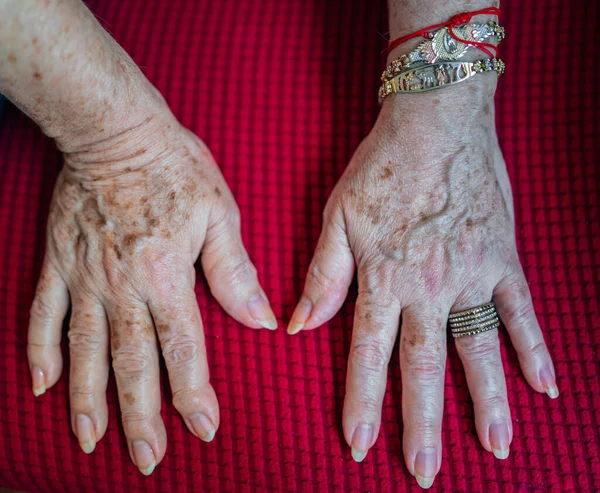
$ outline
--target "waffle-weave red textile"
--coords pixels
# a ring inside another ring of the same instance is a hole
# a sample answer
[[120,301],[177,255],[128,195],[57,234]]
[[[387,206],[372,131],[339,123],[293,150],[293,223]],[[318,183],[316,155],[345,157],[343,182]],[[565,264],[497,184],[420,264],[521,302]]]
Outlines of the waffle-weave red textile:
[[[54,146],[27,118],[11,107],[0,125],[0,484],[32,492],[363,492],[421,491],[405,468],[401,452],[401,385],[397,353],[391,360],[381,435],[363,464],[354,463],[341,434],[341,412],[353,309],[353,296],[334,320],[320,329],[296,336],[242,328],[219,308],[200,275],[197,293],[206,328],[211,375],[221,405],[221,426],[214,443],[206,444],[192,437],[173,407],[164,368],[162,413],[168,432],[167,455],[151,477],[143,477],[130,461],[120,423],[114,382],[109,383],[109,428],[91,457],[82,453],[69,426],[67,365],[58,384],[39,399],[32,395],[26,355],[28,313],[43,256],[47,210],[61,159]],[[302,288],[305,273],[321,227],[321,210],[356,146],[371,128],[377,113],[378,76],[384,65],[386,14],[385,3],[311,0],[96,0],[88,4],[164,95],[178,118],[208,143],[241,207],[245,242],[278,316],[286,323]],[[508,460],[500,462],[478,444],[464,373],[451,343],[445,389],[444,460],[431,491],[541,493],[588,492],[600,490],[600,361],[599,267],[600,261],[598,135],[597,3],[593,1],[503,1],[507,38],[500,51],[508,66],[497,91],[498,132],[512,180],[516,205],[518,246],[543,330],[556,366],[560,398],[554,401],[528,388],[506,334],[501,330],[504,363],[514,423],[514,439]]]

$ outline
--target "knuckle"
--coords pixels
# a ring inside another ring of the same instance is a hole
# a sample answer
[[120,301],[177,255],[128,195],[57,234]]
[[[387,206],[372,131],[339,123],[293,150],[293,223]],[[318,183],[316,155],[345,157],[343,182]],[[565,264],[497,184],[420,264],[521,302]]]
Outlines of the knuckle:
[[146,411],[140,410],[132,410],[122,409],[122,420],[125,427],[135,425],[142,425],[146,424],[150,422],[152,417],[150,413]]
[[72,385],[70,389],[70,398],[72,402],[92,402],[94,399],[94,394],[90,388],[88,387],[77,385]]
[[163,350],[163,354],[165,361],[168,366],[185,366],[194,363],[198,357],[198,344],[194,339],[190,337],[179,336],[172,339],[166,343]]
[[318,286],[321,291],[326,292],[336,285],[336,281],[323,272],[323,271],[317,263],[313,263],[308,273],[309,282]]
[[76,352],[96,352],[101,350],[104,345],[104,341],[100,334],[96,332],[79,328],[81,327],[72,326],[68,332],[69,344],[71,349]]
[[530,321],[535,319],[535,313],[533,307],[531,303],[525,301],[517,302],[517,303],[508,309],[505,315],[508,323],[515,325],[524,325],[530,323]]
[[31,306],[30,313],[31,315],[36,317],[45,319],[54,317],[57,310],[57,306],[49,300],[48,296],[37,294],[34,299]]
[[113,355],[112,366],[115,373],[117,375],[121,378],[134,381],[141,379],[143,375],[149,371],[150,367],[150,359],[144,352],[139,350],[139,348],[124,348],[122,347],[117,350],[113,351]]
[[370,372],[379,373],[386,369],[391,356],[391,351],[386,345],[376,340],[369,340],[365,341],[362,341],[352,346],[349,357],[350,362],[354,365],[362,369]]
[[441,420],[434,416],[433,410],[429,408],[429,410],[420,415],[418,421],[410,422],[411,433],[416,437],[421,437],[429,442],[437,440],[440,435],[441,427]]
[[369,415],[377,415],[380,413],[381,403],[377,400],[375,396],[368,394],[361,394],[359,401],[360,408],[362,413]]
[[231,285],[236,286],[243,284],[251,280],[255,277],[257,272],[254,266],[246,256],[245,258],[236,262],[226,267],[225,277]]
[[481,397],[478,401],[479,406],[486,409],[493,410],[502,409],[507,408],[507,402],[506,397],[499,394],[492,394],[487,396]]
[[359,297],[367,298],[372,301],[377,302],[383,306],[388,306],[389,304],[398,302],[397,293],[391,288],[394,284],[394,279],[397,278],[398,267],[397,263],[386,261],[370,260],[360,263],[358,280],[359,284]]
[[471,361],[488,361],[493,358],[499,357],[499,340],[496,331],[488,331],[487,333],[481,334],[477,337],[468,337],[458,338],[456,341],[457,347],[460,353],[466,358]]
[[219,229],[226,230],[228,229],[239,230],[241,225],[241,214],[239,208],[234,200],[220,200],[215,205],[213,210],[216,214],[215,219],[219,225]]
[[417,362],[413,362],[410,366],[409,372],[415,377],[421,381],[430,382],[438,381],[443,375],[444,369],[442,365],[434,361],[421,361]]
[[402,370],[407,372],[412,376],[422,381],[437,381],[444,376],[445,368],[445,359],[440,348],[438,348],[438,343],[430,344],[425,343],[421,346],[402,345],[401,351],[401,355],[404,364]]
[[196,409],[200,409],[203,404],[203,401],[201,397],[200,390],[196,388],[185,388],[181,389],[173,390],[173,406],[181,413],[192,412]]
[[543,356],[547,354],[548,350],[546,345],[544,341],[540,341],[528,348],[524,351],[517,349],[517,353],[519,357],[526,357],[531,358],[529,357]]

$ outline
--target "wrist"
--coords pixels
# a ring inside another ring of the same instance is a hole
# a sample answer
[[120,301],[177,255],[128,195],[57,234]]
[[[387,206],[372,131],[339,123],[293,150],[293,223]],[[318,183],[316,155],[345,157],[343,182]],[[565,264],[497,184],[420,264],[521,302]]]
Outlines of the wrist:
[[482,79],[474,78],[457,85],[427,92],[412,94],[397,94],[388,96],[384,101],[373,132],[380,135],[383,142],[390,142],[400,155],[409,157],[408,161],[422,169],[426,164],[435,168],[444,163],[439,157],[450,151],[465,147],[475,149],[480,147],[491,148],[497,145],[495,126],[494,93],[496,82],[495,73],[480,74]]
[[86,100],[80,113],[71,105],[65,107],[60,118],[53,119],[48,125],[42,125],[44,132],[55,140],[59,149],[65,153],[76,153],[102,147],[101,142],[109,144],[113,141],[122,139],[125,134],[135,133],[135,129],[144,126],[147,121],[160,117],[165,118],[172,116],[166,103],[160,94],[135,66],[123,71],[104,86],[106,91],[87,91],[81,98]]
[[68,152],[111,137],[140,123],[153,114],[168,112],[165,102],[144,76],[133,61],[99,24],[93,15],[80,0],[49,0],[42,2],[35,0],[11,0],[2,11],[2,28],[0,32],[0,90],[39,125],[44,133],[55,140],[61,149]]
[[382,101],[380,116],[391,119],[410,119],[415,123],[424,119],[434,118],[440,113],[453,114],[457,121],[462,121],[466,123],[482,116],[493,117],[494,96],[497,85],[498,76],[495,72],[480,73],[468,80],[455,85],[450,85],[426,92],[403,94],[391,94]]

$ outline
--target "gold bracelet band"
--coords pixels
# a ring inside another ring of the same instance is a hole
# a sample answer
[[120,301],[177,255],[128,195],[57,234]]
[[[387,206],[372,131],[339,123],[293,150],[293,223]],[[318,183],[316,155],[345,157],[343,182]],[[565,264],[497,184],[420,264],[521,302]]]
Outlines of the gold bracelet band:
[[379,99],[381,103],[389,94],[401,94],[430,91],[462,82],[481,72],[496,72],[500,75],[504,73],[505,65],[502,60],[495,58],[490,58],[474,62],[445,62],[423,65],[402,72],[390,79],[384,81],[379,90]]

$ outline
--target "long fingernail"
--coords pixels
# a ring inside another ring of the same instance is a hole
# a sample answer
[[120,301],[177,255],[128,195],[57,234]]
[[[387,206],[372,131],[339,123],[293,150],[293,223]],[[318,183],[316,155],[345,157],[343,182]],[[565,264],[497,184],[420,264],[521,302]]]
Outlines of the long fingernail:
[[556,385],[554,372],[549,364],[547,364],[539,371],[539,377],[543,387],[548,396],[553,399],[557,398],[560,394]]
[[311,314],[312,310],[312,303],[308,299],[303,296],[299,302],[293,314],[287,330],[288,334],[293,335],[301,331],[304,327],[307,321]]
[[33,392],[36,397],[44,394],[46,390],[44,372],[38,367],[34,367],[32,370],[32,384]]
[[505,420],[501,422],[491,424],[489,428],[489,438],[494,456],[499,459],[505,459],[509,456],[510,440],[509,427]]
[[136,465],[142,474],[146,475],[150,475],[156,467],[156,461],[152,450],[149,444],[142,440],[135,440],[132,444],[133,455],[135,460]]
[[210,419],[206,415],[199,413],[194,415],[189,418],[191,424],[194,430],[199,438],[206,442],[211,442],[216,434],[216,429],[214,425]]
[[351,447],[351,455],[356,462],[362,462],[367,455],[373,436],[373,427],[368,424],[361,424],[355,429],[352,440]]
[[255,321],[264,328],[271,330],[277,329],[277,320],[264,293],[257,293],[252,296],[248,302],[248,308]]
[[90,454],[95,449],[96,443],[94,427],[93,423],[87,415],[79,414],[75,418],[75,427],[77,438],[82,449],[86,454]]
[[418,483],[422,488],[427,489],[431,487],[435,478],[437,471],[437,452],[435,448],[428,447],[418,452],[415,459],[414,472],[415,470],[415,477]]

